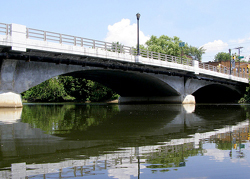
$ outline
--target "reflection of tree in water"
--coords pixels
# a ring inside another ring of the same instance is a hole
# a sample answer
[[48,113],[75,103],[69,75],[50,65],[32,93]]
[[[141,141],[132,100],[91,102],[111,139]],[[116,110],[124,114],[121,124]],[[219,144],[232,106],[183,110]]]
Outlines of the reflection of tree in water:
[[103,122],[119,111],[118,106],[116,105],[108,105],[105,107],[98,105],[92,105],[94,106],[86,105],[24,105],[22,113],[22,122],[30,124],[32,128],[40,128],[45,132],[49,134],[61,133],[65,133],[69,130],[85,130],[91,126],[96,126]]
[[98,105],[91,106],[89,105],[84,105],[80,106],[76,106],[66,111],[65,114],[64,119],[57,125],[59,125],[59,129],[68,130],[75,130],[86,131],[88,127],[93,126],[97,126],[101,123],[105,121],[115,114],[115,112],[119,112],[118,106],[114,105],[109,105],[105,107]]
[[[68,140],[59,141],[62,143],[45,145],[38,148],[45,149],[57,149],[53,153],[36,156],[36,162],[41,163],[44,161],[53,162],[57,162],[66,158],[72,158],[83,159],[81,156],[87,157],[92,156],[100,156],[108,152],[118,151],[122,148],[127,147],[149,146],[158,145],[159,142],[166,142],[174,139],[189,138],[189,135],[197,133],[209,132],[219,128],[230,125],[234,125],[237,121],[241,121],[245,119],[244,111],[239,107],[224,111],[220,111],[218,107],[215,108],[203,106],[199,106],[195,112],[187,114],[178,110],[174,110],[168,106],[162,106],[159,111],[159,106],[155,106],[155,110],[150,106],[143,106],[142,110],[139,106],[120,106],[120,112],[117,105],[30,105],[23,107],[22,122],[29,123],[32,128],[39,128],[47,133],[54,134]],[[170,146],[162,146],[156,149],[154,153],[140,154],[140,159],[146,159],[147,167],[156,171],[156,168],[161,168],[160,172],[167,172],[168,168],[185,166],[186,159],[192,156],[203,155],[206,151],[204,152],[201,141],[199,148],[195,148],[194,143],[191,142],[180,145]],[[229,147],[218,143],[220,141],[216,139],[218,149],[226,149]],[[68,149],[60,146],[77,146]],[[20,149],[28,151],[22,144]],[[29,163],[34,163],[34,155],[33,158]],[[207,113],[207,108],[211,108]],[[175,123],[170,123],[173,121],[178,121]],[[227,143],[224,139],[222,142]],[[218,106],[221,108],[225,106]]]
[[168,146],[160,147],[158,150],[158,152],[156,152],[149,154],[146,155],[146,162],[151,164],[150,165],[146,167],[150,168],[165,168],[180,167],[185,166],[185,162],[188,157],[192,156],[203,155],[203,150],[200,145],[198,149],[194,148],[194,144],[192,143],[187,143],[180,145]]
[[33,128],[39,128],[43,130],[44,132],[52,134],[52,129],[56,128],[58,123],[62,120],[65,114],[65,110],[66,111],[74,106],[53,105],[25,105],[23,106],[22,117],[22,122],[27,123]]

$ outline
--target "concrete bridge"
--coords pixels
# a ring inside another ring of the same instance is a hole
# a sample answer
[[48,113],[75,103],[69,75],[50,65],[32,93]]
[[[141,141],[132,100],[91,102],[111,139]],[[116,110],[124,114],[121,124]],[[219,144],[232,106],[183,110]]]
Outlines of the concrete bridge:
[[23,25],[15,24],[6,24],[0,23],[0,107],[22,107],[21,93],[41,83],[46,80],[59,75],[70,75],[78,77],[82,77],[99,82],[109,87],[121,95],[119,103],[134,103],[138,102],[143,103],[147,102],[154,103],[184,103],[207,102],[231,102],[239,99],[245,93],[245,88],[248,84],[248,75],[242,73],[235,76],[229,74],[229,69],[222,67],[219,69],[213,66],[206,65],[194,60],[186,59],[181,59],[177,57],[159,53],[141,50],[141,56],[136,56],[136,49],[122,45],[57,33],[29,28]]

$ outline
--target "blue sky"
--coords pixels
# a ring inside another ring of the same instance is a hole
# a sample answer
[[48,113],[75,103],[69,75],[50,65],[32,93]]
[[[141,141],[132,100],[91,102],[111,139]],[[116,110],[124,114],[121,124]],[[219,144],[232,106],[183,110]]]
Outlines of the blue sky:
[[125,45],[132,46],[136,46],[136,13],[141,13],[140,24],[140,43],[144,43],[152,35],[158,36],[162,35],[166,35],[171,37],[176,36],[190,45],[197,47],[204,46],[207,50],[203,57],[202,61],[210,61],[214,60],[214,55],[219,52],[228,52],[229,48],[233,49],[232,53],[239,52],[235,48],[240,46],[244,47],[241,51],[241,55],[247,57],[247,61],[250,56],[250,1],[244,0],[232,1],[234,0],[166,0],[128,0],[124,1],[118,0],[25,0],[2,0],[1,5],[0,18],[0,22],[5,23],[15,23],[25,25],[28,27],[38,29],[61,33],[106,41],[118,41]]

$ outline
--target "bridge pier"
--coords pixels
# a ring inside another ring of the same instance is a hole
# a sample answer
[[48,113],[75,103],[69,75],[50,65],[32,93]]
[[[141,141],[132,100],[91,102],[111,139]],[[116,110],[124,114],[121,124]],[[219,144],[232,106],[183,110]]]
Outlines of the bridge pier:
[[21,95],[19,94],[18,94],[11,92],[3,92],[1,93],[0,91],[0,108],[10,108],[8,107],[15,108],[19,108],[23,106],[22,103]]
[[182,96],[176,96],[158,97],[121,97],[119,98],[119,102],[120,104],[133,103],[162,103],[179,104],[195,104],[195,97],[192,95],[184,95]]
[[195,98],[193,95],[186,95],[182,101],[182,104],[195,104],[196,103]]
[[36,62],[33,61],[27,62],[23,60],[11,59],[0,59],[0,108],[8,108],[10,107],[15,108],[22,107],[22,101],[20,93],[21,93],[43,82],[44,81],[56,76],[69,72],[82,70],[88,68],[86,67],[78,66],[74,65],[74,66],[64,64],[58,65],[54,63],[50,63]]
[[22,102],[21,95],[18,93],[14,92],[15,78],[15,74],[16,70],[17,62],[16,60],[1,60],[0,63],[0,87],[0,108],[6,108],[13,107],[15,108],[22,107]]

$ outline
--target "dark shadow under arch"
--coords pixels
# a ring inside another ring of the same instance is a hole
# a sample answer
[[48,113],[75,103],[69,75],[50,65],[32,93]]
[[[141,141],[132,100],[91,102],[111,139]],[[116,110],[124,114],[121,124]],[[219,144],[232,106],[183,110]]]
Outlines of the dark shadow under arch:
[[195,92],[193,94],[197,103],[233,103],[238,102],[238,101],[241,97],[241,95],[235,90],[233,90],[225,86],[216,84],[211,84],[213,85],[208,85],[203,87],[199,89]]
[[170,86],[166,83],[156,78],[146,74],[145,73],[131,72],[117,70],[101,69],[97,69],[93,70],[87,70],[74,72],[66,74],[63,75],[68,76],[80,77],[95,81],[100,83],[106,86],[115,91],[115,92],[123,97],[151,97],[156,96],[160,97],[173,96],[179,96],[180,94]]

